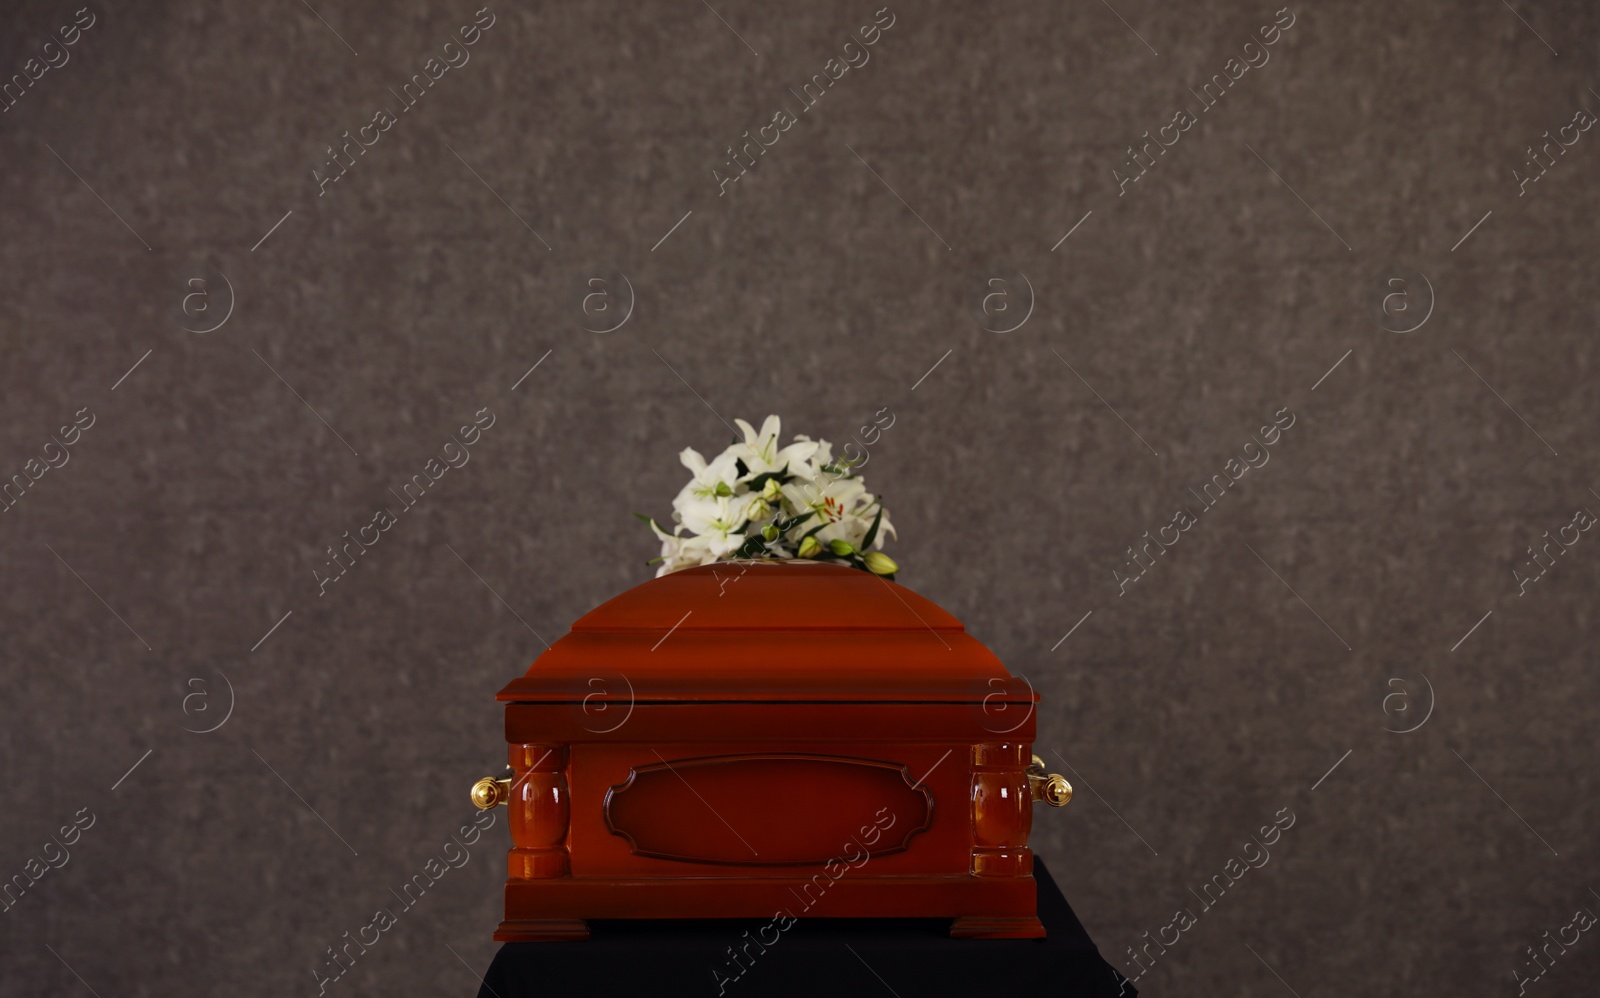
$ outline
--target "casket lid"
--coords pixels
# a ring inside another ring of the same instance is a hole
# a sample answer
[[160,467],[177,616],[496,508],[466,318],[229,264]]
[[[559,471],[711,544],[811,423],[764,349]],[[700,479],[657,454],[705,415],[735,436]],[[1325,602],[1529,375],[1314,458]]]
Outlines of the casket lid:
[[948,612],[902,585],[842,565],[796,560],[769,559],[724,563],[681,570],[647,582],[617,596],[588,613],[498,694],[498,700],[513,702],[576,702],[604,690],[607,696],[630,696],[636,702],[1036,702],[1037,696],[1024,681],[1013,679],[998,659]]

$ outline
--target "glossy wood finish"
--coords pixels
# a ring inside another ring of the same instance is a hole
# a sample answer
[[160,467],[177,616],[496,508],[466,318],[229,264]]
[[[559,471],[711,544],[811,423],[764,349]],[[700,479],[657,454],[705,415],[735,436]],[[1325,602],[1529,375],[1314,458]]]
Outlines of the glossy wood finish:
[[993,693],[1010,677],[994,654],[969,635],[953,616],[904,586],[843,566],[805,561],[777,561],[687,569],[646,583],[616,597],[582,617],[520,677],[499,693],[500,701],[594,703],[595,681],[625,677],[626,684],[606,683],[607,695],[645,702],[904,701],[971,702]]
[[[625,840],[633,855],[681,862],[750,866],[819,866],[840,855],[841,843],[866,853],[869,844],[857,842],[857,816],[870,813],[875,830],[872,856],[904,851],[914,836],[926,830],[932,818],[932,795],[902,766],[882,761],[829,756],[765,753],[724,755],[632,767],[627,780],[607,791],[603,808],[607,829]],[[706,835],[703,822],[685,821],[683,815],[703,809],[721,821],[726,833]]]
[[1026,778],[1026,769],[1031,757],[1030,745],[1017,742],[979,744],[972,747],[971,801],[973,824],[972,874],[982,877],[1010,877],[1030,875],[1032,871],[1032,853],[1026,847],[1032,819],[1032,802]]
[[566,875],[571,869],[566,844],[569,828],[570,810],[566,771],[569,752],[565,746],[530,743],[512,743],[509,756],[514,776],[509,804],[512,847],[510,854],[510,874],[513,879],[543,879]]
[[[575,746],[571,775],[575,802],[571,836],[575,877],[695,876],[711,878],[758,871],[780,876],[798,872],[791,863],[800,849],[823,850],[805,877],[833,857],[850,861],[857,852],[869,853],[871,873],[926,873],[925,856],[936,851],[947,856],[965,855],[971,848],[971,834],[964,822],[944,818],[943,809],[964,815],[966,790],[958,743],[914,744],[859,741],[805,741],[777,734],[763,740]],[[672,763],[679,805],[649,817],[666,827],[656,834],[695,842],[694,855],[671,860],[640,854],[629,835],[607,820],[606,798],[636,770],[664,762]],[[874,780],[842,780],[827,771],[800,771],[785,765],[762,766],[759,759],[790,752],[870,761],[897,782],[884,788]],[[744,779],[711,783],[693,771],[693,760],[729,756],[750,758]],[[777,796],[817,803],[811,819],[775,805]]]
[[867,917],[950,917],[959,936],[1001,938],[1040,936],[1027,840],[1032,818],[1026,776],[1038,697],[944,611],[902,586],[841,566],[806,564],[717,565],[679,572],[640,586],[591,611],[502,692],[513,773],[512,850],[501,941],[581,938],[588,918]]

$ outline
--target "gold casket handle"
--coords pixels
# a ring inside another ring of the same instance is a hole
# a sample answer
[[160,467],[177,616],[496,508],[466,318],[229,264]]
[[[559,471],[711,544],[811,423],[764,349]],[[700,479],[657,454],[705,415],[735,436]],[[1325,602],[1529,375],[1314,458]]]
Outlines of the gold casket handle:
[[508,774],[500,777],[486,777],[479,780],[471,787],[470,796],[473,804],[481,810],[489,810],[500,805],[508,804],[513,777]]
[[1043,761],[1038,755],[1033,755],[1031,764],[1028,769],[1027,776],[1031,799],[1035,802],[1043,801],[1054,807],[1064,806],[1071,800],[1073,791],[1069,782],[1059,774],[1047,772]]

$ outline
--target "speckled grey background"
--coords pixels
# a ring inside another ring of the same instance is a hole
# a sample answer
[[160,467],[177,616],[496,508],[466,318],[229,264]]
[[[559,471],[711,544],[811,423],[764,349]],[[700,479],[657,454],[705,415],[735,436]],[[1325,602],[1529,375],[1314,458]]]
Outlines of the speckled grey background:
[[[96,2],[93,26],[0,117],[0,473],[17,474],[83,406],[95,424],[1,519],[4,797],[0,874],[18,876],[80,808],[95,816],[67,860],[0,915],[0,973],[10,994],[314,994],[313,969],[472,815],[464,791],[503,758],[497,689],[580,614],[648,576],[655,545],[630,512],[669,513],[681,447],[720,448],[735,415],[841,441],[883,406],[895,413],[865,472],[895,514],[902,581],[949,609],[1044,694],[1039,749],[1079,786],[1067,810],[1038,814],[1034,841],[1107,958],[1137,975],[1129,953],[1186,906],[1199,918],[1139,981],[1147,995],[1512,994],[1529,948],[1599,903],[1595,731],[1598,534],[1586,533],[1521,597],[1512,570],[1582,507],[1600,512],[1595,269],[1600,133],[1586,132],[1519,196],[1527,146],[1600,104],[1600,15],[1583,3],[1293,4],[1294,26],[1121,197],[1112,171],[1275,16],[1269,4],[1035,3],[894,8],[893,27],[722,197],[710,172],[874,15],[869,3],[493,4],[494,26],[321,197],[311,171],[474,16],[472,4]],[[504,819],[461,870],[453,870],[328,993],[468,994],[494,951]],[[497,417],[480,442],[323,597],[312,572],[482,407]],[[1256,468],[1120,596],[1127,547],[1162,525],[1282,406],[1297,419]],[[12,3],[0,39],[0,80],[20,71],[76,7]],[[972,291],[1008,267],[1025,276],[1037,299],[1026,324],[1005,335],[981,329]],[[1192,895],[1283,807],[1297,822],[1209,912]],[[637,306],[617,333],[588,332],[575,292],[589,274],[626,274]],[[1600,941],[1584,934],[1529,993],[1578,994],[1600,974]],[[1414,332],[1384,330],[1368,299],[1395,267],[1423,276],[1404,286]],[[187,281],[213,270],[232,284],[237,307],[213,333],[227,293],[212,280],[208,319],[180,312]]]

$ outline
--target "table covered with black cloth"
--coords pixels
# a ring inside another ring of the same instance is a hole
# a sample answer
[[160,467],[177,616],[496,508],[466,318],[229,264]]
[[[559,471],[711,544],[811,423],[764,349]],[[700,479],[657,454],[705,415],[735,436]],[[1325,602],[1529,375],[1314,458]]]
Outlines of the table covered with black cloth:
[[799,919],[763,952],[750,945],[753,958],[734,963],[729,954],[770,923],[764,920],[590,920],[591,939],[582,942],[508,943],[495,956],[478,992],[479,998],[567,998],[573,996],[701,995],[707,998],[779,998],[783,996],[857,996],[915,998],[950,995],[993,996],[1049,995],[1058,998],[1133,996],[1138,992],[1103,959],[1042,862],[1036,858],[1034,872],[1038,887],[1038,912],[1048,936],[1038,940],[980,940],[948,938],[950,919]]

